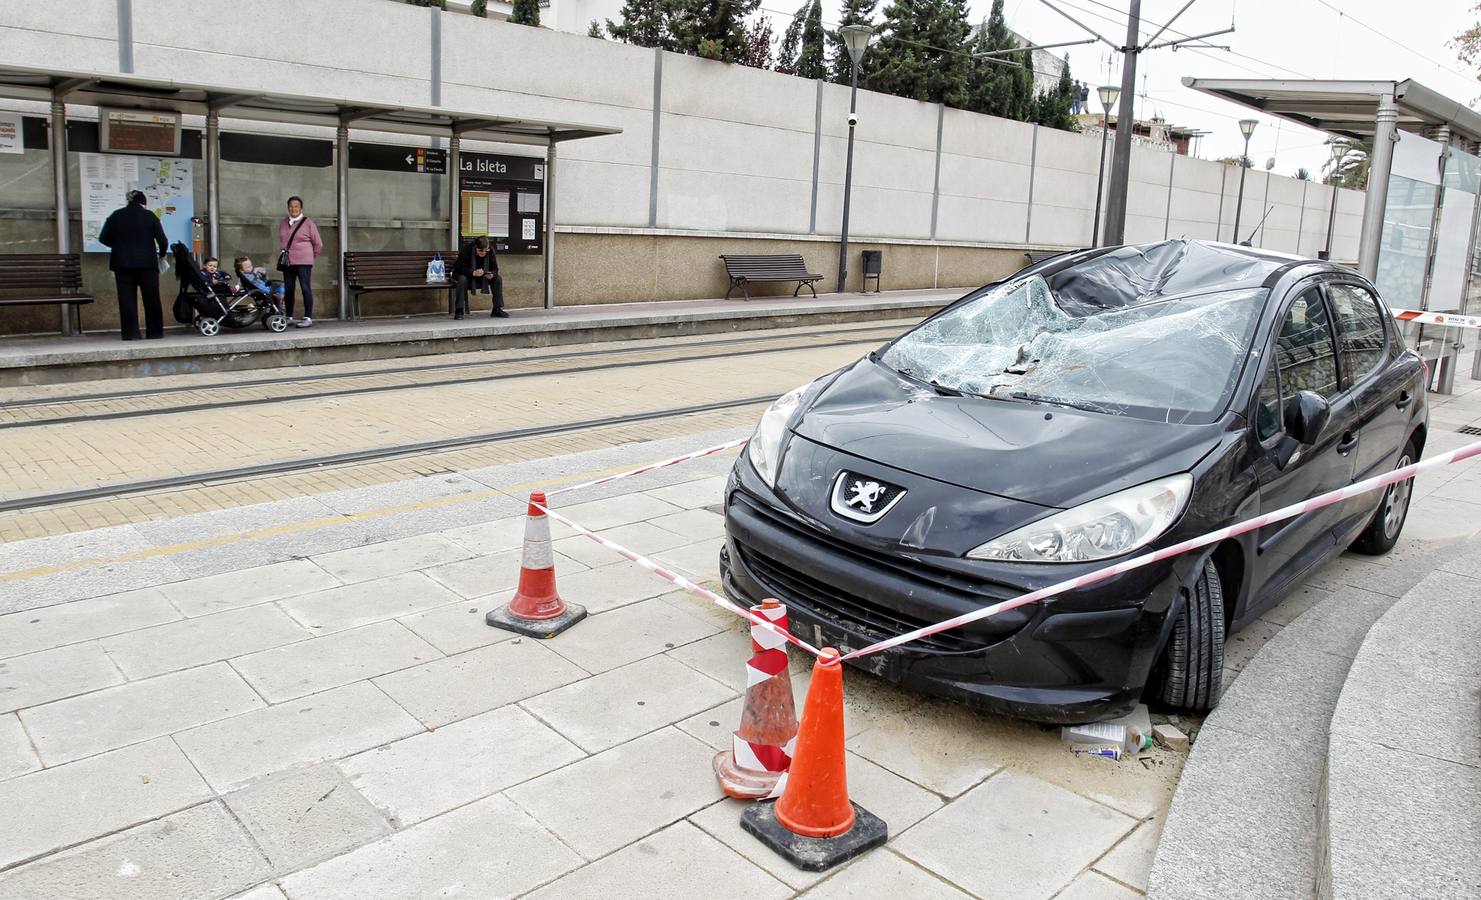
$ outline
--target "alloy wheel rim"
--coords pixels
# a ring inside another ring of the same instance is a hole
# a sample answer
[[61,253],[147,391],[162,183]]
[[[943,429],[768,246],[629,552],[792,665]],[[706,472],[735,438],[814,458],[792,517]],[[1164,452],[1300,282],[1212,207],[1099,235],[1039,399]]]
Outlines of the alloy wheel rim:
[[[1383,513],[1385,538],[1392,539],[1396,537],[1403,523],[1412,491],[1413,479],[1407,479],[1390,486],[1385,496]],[[1410,457],[1406,454],[1401,457],[1396,468],[1403,468],[1411,464]]]

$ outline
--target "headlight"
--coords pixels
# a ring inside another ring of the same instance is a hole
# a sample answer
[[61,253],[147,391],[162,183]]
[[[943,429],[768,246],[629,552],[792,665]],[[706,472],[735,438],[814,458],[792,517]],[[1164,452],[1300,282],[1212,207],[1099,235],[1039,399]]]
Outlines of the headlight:
[[778,471],[781,446],[789,421],[797,409],[807,385],[791,391],[777,399],[764,413],[756,430],[748,444],[747,451],[752,464],[769,487],[774,487]]
[[1146,545],[1164,533],[1183,511],[1192,489],[1193,477],[1184,473],[1134,487],[1052,516],[981,545],[967,554],[968,558],[998,560],[1059,563],[1096,560],[1119,556]]

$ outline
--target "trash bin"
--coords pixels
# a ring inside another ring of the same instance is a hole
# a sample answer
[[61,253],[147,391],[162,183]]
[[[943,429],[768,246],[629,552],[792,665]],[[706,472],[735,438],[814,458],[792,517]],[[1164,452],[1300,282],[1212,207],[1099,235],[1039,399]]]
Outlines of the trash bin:
[[868,293],[868,279],[873,278],[876,284],[875,293],[881,292],[880,279],[882,268],[882,250],[863,250],[862,254],[863,268],[863,292]]

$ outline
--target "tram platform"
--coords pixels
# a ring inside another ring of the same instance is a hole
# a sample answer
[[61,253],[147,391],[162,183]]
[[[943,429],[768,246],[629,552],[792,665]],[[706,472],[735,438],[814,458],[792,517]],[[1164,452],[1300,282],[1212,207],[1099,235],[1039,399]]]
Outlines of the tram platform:
[[316,320],[314,327],[275,334],[256,327],[204,337],[191,328],[175,325],[160,340],[124,342],[113,332],[91,332],[78,336],[41,335],[0,338],[0,387],[267,368],[512,348],[523,348],[851,322],[927,315],[966,292],[968,287],[861,294],[821,294],[817,297],[754,298],[750,301],[700,300],[604,304],[511,310],[509,318],[425,316],[363,319],[354,321]]

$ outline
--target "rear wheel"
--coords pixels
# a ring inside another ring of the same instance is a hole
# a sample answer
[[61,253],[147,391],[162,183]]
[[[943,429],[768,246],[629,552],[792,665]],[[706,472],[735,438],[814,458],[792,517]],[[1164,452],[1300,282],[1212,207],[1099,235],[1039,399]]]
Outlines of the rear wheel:
[[1225,621],[1221,578],[1212,561],[1207,561],[1191,588],[1184,592],[1184,600],[1160,666],[1161,680],[1157,695],[1162,702],[1181,708],[1198,711],[1211,709],[1217,704],[1221,690],[1225,633]]
[[[1413,480],[1410,479],[1387,486],[1383,499],[1370,522],[1359,537],[1350,545],[1350,550],[1369,555],[1382,555],[1391,550],[1396,543],[1406,519],[1413,488]],[[1417,450],[1412,441],[1405,446],[1395,467],[1402,468],[1411,464],[1417,455]]]

